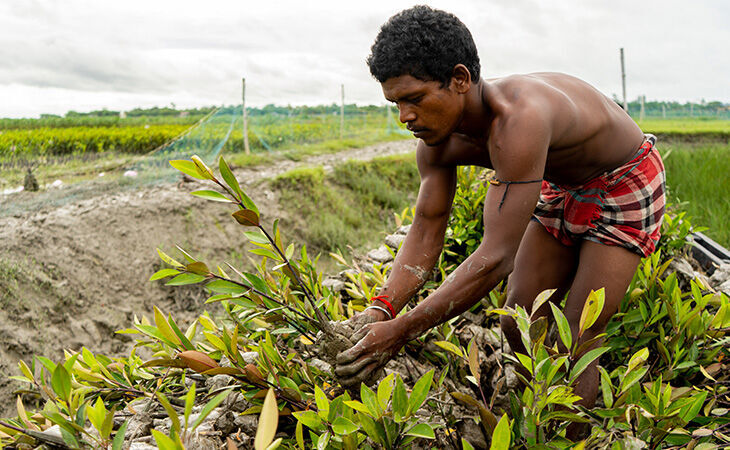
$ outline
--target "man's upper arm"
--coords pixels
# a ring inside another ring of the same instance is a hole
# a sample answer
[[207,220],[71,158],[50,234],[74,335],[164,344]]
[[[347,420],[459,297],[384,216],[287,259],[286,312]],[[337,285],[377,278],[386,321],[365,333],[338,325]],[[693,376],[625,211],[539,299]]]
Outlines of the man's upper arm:
[[[511,260],[514,256],[538,201],[550,139],[550,127],[545,115],[536,110],[532,110],[509,118],[496,131],[491,141],[490,156],[495,172],[495,178],[502,183],[490,186],[485,200],[484,211],[484,237],[482,245],[498,257]],[[507,183],[509,182],[528,182],[526,183]]]
[[450,213],[456,186],[456,168],[440,166],[429,162],[426,146],[422,141],[418,143],[417,156],[417,162],[421,180],[415,211],[414,224],[417,228],[424,227],[419,232],[425,234],[438,233],[441,228],[445,231],[446,224]]

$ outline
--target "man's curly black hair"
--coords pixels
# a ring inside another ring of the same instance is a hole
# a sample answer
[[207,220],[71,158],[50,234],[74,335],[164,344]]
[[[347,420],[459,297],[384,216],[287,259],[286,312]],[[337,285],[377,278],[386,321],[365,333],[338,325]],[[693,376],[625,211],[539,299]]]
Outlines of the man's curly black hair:
[[371,49],[371,54],[367,59],[367,63],[373,76],[381,83],[391,78],[407,74],[424,81],[440,81],[444,87],[452,77],[454,67],[458,64],[464,64],[468,69],[474,82],[478,81],[480,76],[480,63],[476,47],[471,34],[467,28],[457,17],[452,14],[423,5],[418,5],[392,16],[381,28]]

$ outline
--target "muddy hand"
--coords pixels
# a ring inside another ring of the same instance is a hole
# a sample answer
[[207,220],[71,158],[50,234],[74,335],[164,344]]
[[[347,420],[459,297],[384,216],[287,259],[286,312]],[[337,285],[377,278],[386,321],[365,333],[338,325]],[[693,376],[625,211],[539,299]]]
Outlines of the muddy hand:
[[351,348],[342,352],[337,355],[337,365],[334,372],[343,386],[355,386],[362,382],[368,381],[382,367],[395,356],[405,343],[401,331],[389,321],[369,324],[363,327],[352,336],[351,340],[357,343]]

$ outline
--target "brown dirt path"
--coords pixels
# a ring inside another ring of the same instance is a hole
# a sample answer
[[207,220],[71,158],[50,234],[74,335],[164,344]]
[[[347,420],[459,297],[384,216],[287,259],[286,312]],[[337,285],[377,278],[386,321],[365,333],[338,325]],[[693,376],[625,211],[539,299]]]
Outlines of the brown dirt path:
[[[131,325],[134,316],[150,315],[154,303],[183,323],[200,313],[201,292],[194,289],[170,289],[159,283],[148,283],[148,278],[160,266],[155,247],[171,251],[177,243],[202,259],[220,262],[243,250],[244,240],[239,228],[229,216],[229,208],[188,195],[190,191],[201,188],[203,184],[192,182],[143,188],[119,193],[100,192],[98,196],[70,203],[58,208],[33,211],[9,217],[0,217],[0,400],[0,416],[12,415],[14,401],[9,393],[18,386],[6,377],[16,374],[18,358],[28,361],[34,353],[60,360],[63,349],[77,350],[84,346],[95,352],[119,354],[131,345],[131,337],[113,332]],[[316,165],[330,167],[348,159],[369,159],[378,156],[415,151],[415,139],[378,144],[365,148],[312,157],[301,161],[278,161],[271,165],[234,170],[245,190],[269,217],[281,217],[281,210],[276,204],[276,195],[261,181],[299,166]]]

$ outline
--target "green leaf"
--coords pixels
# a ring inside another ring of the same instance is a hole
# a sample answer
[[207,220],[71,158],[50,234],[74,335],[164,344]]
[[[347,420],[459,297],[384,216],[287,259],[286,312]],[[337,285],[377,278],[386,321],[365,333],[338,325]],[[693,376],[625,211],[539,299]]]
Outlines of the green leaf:
[[315,386],[314,392],[316,405],[317,405],[318,413],[323,419],[326,419],[328,414],[330,405],[328,400],[325,394],[319,386]]
[[165,318],[163,313],[154,305],[154,317],[156,326],[160,333],[164,336],[166,340],[175,343],[176,347],[178,347],[181,345],[181,341],[175,332],[174,332]]
[[323,424],[322,419],[318,416],[317,412],[310,410],[305,411],[297,411],[292,413],[297,420],[304,425],[316,432],[320,432],[323,431]]
[[387,409],[387,406],[391,396],[393,388],[395,373],[393,372],[380,381],[377,390],[377,396],[378,402],[380,406],[383,410]]
[[257,230],[258,231],[252,231],[244,232],[244,235],[252,242],[259,244],[270,244],[269,240],[268,239],[262,232]]
[[407,417],[408,411],[408,398],[403,381],[399,375],[396,375],[395,381],[395,385],[392,402],[393,416],[396,422],[401,422]]
[[570,350],[572,345],[572,336],[569,323],[567,319],[560,309],[552,303],[549,304],[552,310],[558,330],[561,340],[567,349]]
[[51,380],[51,384],[54,391],[59,397],[65,401],[68,401],[71,391],[71,378],[69,373],[66,369],[62,364],[58,364],[53,372]]
[[369,415],[359,412],[357,414],[358,421],[363,430],[377,445],[384,446],[387,440],[387,437],[384,429],[382,424],[374,421]]
[[574,381],[589,365],[603,354],[610,350],[610,347],[598,347],[600,348],[593,349],[585,353],[576,363],[572,368],[570,374],[570,382]]
[[256,248],[249,249],[249,252],[260,256],[264,256],[270,258],[275,261],[282,261],[282,260],[279,254],[267,248],[258,247]]
[[435,344],[440,347],[455,354],[460,357],[464,358],[464,354],[461,349],[454,344],[448,341],[436,341]]
[[[295,432],[296,441],[299,447],[299,449],[304,450],[305,448],[303,430],[303,423],[299,420],[296,425]],[[295,414],[297,413],[292,413]],[[316,418],[316,413],[315,416]]]
[[32,381],[34,380],[34,376],[33,374],[27,365],[23,360],[19,360],[18,365],[20,369],[23,374],[28,380]]
[[192,195],[210,200],[221,202],[232,203],[232,201],[223,194],[216,191],[210,190],[199,190],[191,192],[191,196]]
[[335,433],[341,435],[345,435],[353,433],[359,429],[360,427],[347,418],[340,416],[335,419],[332,423],[332,428]]
[[202,174],[208,179],[214,179],[214,175],[211,169],[201,160],[199,156],[193,155],[191,158],[192,161],[196,166],[201,174]]
[[178,413],[163,393],[157,392],[156,395],[158,400],[165,410],[171,420],[172,426],[172,430],[179,435],[181,431],[181,426]]
[[182,273],[169,281],[165,284],[169,286],[179,286],[184,285],[195,284],[200,282],[206,280],[205,276],[189,273]]
[[342,402],[349,407],[357,411],[366,413],[370,414],[370,410],[362,403],[358,401],[354,400],[350,400]]
[[87,412],[88,418],[92,425],[95,429],[100,431],[105,418],[107,412],[101,397],[97,397],[97,399],[93,406],[87,408]]
[[174,275],[181,273],[177,270],[167,268],[169,269],[162,269],[156,272],[150,277],[149,281],[153,281],[168,277]]
[[509,419],[506,414],[503,414],[496,426],[492,435],[492,440],[490,450],[508,450],[511,443],[511,428]]
[[642,367],[632,371],[626,374],[621,381],[619,395],[624,393],[626,391],[637,382],[648,372],[648,368]]
[[584,305],[579,322],[579,337],[595,323],[603,309],[605,298],[605,288],[602,288],[596,291],[591,291]]
[[371,414],[376,420],[380,418],[382,414],[382,411],[379,405],[378,400],[374,392],[366,385],[363,382],[361,385],[361,399],[364,405],[366,405]]
[[159,449],[162,450],[181,450],[177,443],[169,437],[155,429],[152,429],[151,432]]
[[532,306],[532,312],[530,317],[532,318],[545,302],[547,302],[557,289],[546,289],[539,294],[535,299]]
[[[425,400],[431,388],[434,374],[434,370],[432,369],[421,377],[415,384],[410,395],[408,402],[408,415],[415,413],[421,406]],[[474,349],[477,345],[473,345]]]
[[188,429],[189,419],[190,415],[195,402],[196,392],[195,384],[192,384],[191,388],[185,396],[184,422],[185,429]]
[[170,165],[181,172],[194,178],[204,180],[209,178],[207,174],[203,174],[197,167],[194,162],[186,160],[171,160]]
[[649,351],[647,348],[643,348],[635,352],[632,356],[629,361],[627,368],[627,374],[633,370],[637,367],[644,364],[647,360],[649,355]]
[[254,444],[255,450],[265,450],[274,439],[278,427],[279,413],[276,397],[273,388],[269,388],[265,398],[261,413],[259,417],[259,422],[255,438]]
[[329,430],[322,435],[320,436],[317,442],[317,450],[326,450],[330,441],[331,437]]
[[[230,393],[232,389],[228,389],[228,390],[221,392],[208,402],[204,406],[196,419],[191,427],[191,431],[194,431],[205,419]],[[278,408],[277,410],[277,421],[278,419]],[[274,406],[276,406],[276,402],[274,402]]]
[[115,435],[112,445],[112,450],[122,450],[124,441],[125,434],[130,420],[126,420],[120,427]]
[[159,256],[162,260],[164,262],[175,267],[184,267],[183,264],[182,264],[169,256],[157,247],[157,252]]
[[435,434],[433,428],[429,424],[423,423],[419,423],[414,426],[405,433],[406,435],[429,439],[435,439]]
[[219,168],[221,175],[228,186],[237,194],[239,199],[242,199],[243,193],[241,189],[238,181],[230,169],[227,163],[222,156],[219,159]]
[[610,377],[606,371],[603,367],[599,366],[598,369],[599,369],[601,386],[602,395],[604,403],[607,408],[611,408],[613,405],[614,396],[613,398],[613,386]]
[[474,447],[467,441],[463,438],[461,438],[461,440],[462,450],[474,450]]
[[246,293],[249,289],[238,284],[225,280],[217,279],[206,284],[206,288],[213,292],[223,294],[233,294],[233,295]]

